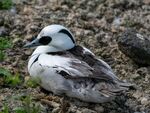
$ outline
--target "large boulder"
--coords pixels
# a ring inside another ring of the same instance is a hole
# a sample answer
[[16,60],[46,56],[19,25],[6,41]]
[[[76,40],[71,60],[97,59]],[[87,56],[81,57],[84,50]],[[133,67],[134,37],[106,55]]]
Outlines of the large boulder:
[[117,43],[118,41],[118,46],[119,48],[122,52],[123,53],[127,56],[129,57],[138,64],[143,65],[150,65],[150,40],[146,37],[138,33],[135,30],[129,29],[127,30],[119,37]]

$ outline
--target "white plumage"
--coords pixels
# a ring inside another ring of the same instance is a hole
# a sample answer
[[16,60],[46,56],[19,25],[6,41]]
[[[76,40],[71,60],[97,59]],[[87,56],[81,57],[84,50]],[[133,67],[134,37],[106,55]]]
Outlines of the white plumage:
[[33,53],[29,61],[28,66],[28,70],[31,76],[34,77],[41,79],[39,84],[45,89],[54,93],[54,94],[61,95],[65,94],[66,95],[70,97],[78,98],[79,99],[88,102],[100,103],[107,102],[111,100],[117,95],[121,93],[125,90],[127,90],[130,85],[130,84],[124,82],[118,79],[118,78],[113,72],[109,65],[105,62],[100,59],[97,59],[93,53],[91,51],[84,47],[77,45],[76,44],[73,36],[71,32],[66,28],[60,25],[52,25],[45,27],[39,34],[35,40],[24,46],[27,47],[31,47],[38,46],[34,52]]

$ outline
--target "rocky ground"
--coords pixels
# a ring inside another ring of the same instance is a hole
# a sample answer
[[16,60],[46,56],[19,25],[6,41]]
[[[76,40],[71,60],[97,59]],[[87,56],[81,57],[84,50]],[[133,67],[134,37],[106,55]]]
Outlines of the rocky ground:
[[[9,10],[0,10],[0,38],[4,38],[8,37],[12,42],[12,47],[4,50],[7,57],[2,61],[0,61],[0,67],[10,70],[12,74],[18,73],[22,79],[22,82],[17,86],[13,87],[9,85],[0,84],[0,110],[3,113],[7,113],[7,109],[10,113],[16,113],[16,108],[17,109],[24,109],[22,106],[26,107],[26,112],[17,112],[18,113],[34,113],[38,112],[43,113],[59,113],[57,112],[65,113],[150,113],[150,67],[146,65],[146,67],[138,65],[125,55],[118,49],[117,40],[126,29],[130,28],[134,29],[139,33],[145,36],[150,36],[150,1],[148,0],[77,0],[19,0],[14,0],[14,6]],[[73,33],[77,41],[77,43],[85,46],[91,50],[100,58],[106,61],[112,68],[116,74],[120,79],[125,80],[136,85],[136,90],[132,90],[125,94],[117,98],[113,101],[109,103],[99,104],[91,104],[82,102],[78,100],[54,95],[45,91],[39,87],[27,87],[25,84],[29,77],[27,70],[27,66],[28,58],[31,54],[33,50],[24,49],[23,45],[41,30],[45,26],[51,24],[60,24],[65,26],[69,28]]]

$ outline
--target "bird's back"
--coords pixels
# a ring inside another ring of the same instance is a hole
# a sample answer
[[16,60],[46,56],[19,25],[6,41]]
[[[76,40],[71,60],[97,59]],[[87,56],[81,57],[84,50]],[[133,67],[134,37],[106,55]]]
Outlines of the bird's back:
[[[63,93],[71,97],[79,98],[79,99],[84,101],[91,102],[101,103],[109,101],[114,97],[122,92],[122,91],[127,90],[130,85],[130,84],[124,82],[118,79],[118,78],[113,72],[109,65],[103,61],[99,59],[97,59],[93,53],[87,49],[81,46],[75,46],[75,47],[69,50],[61,52],[51,52],[44,54],[40,54],[36,57],[39,59],[35,59],[33,63],[31,68],[34,70],[37,67],[42,69],[40,70],[44,70],[40,73],[40,75],[43,80],[43,87],[45,87],[45,89],[49,90],[57,94],[59,92],[60,94]],[[34,71],[36,75],[38,75],[39,74]]]

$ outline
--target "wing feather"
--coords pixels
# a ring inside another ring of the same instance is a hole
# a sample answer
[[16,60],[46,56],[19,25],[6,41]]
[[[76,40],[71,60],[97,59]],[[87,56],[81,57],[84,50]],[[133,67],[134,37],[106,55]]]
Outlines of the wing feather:
[[[118,78],[113,72],[109,65],[103,61],[94,57],[96,56],[88,50],[81,47],[82,46],[78,46],[74,49],[69,51],[63,52],[64,53],[60,55],[55,54],[55,55],[50,54],[40,55],[39,59],[38,59],[40,64],[44,66],[54,67],[57,73],[58,73],[63,76],[67,79],[84,79],[82,78],[89,79],[94,79],[99,82],[104,82],[110,84],[117,84],[123,87],[125,86],[127,87],[131,85],[126,83],[125,83],[122,81],[118,79]],[[50,61],[45,61],[45,59],[50,59]]]

